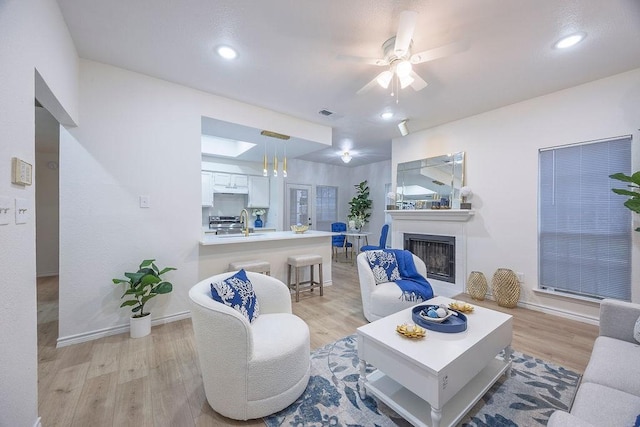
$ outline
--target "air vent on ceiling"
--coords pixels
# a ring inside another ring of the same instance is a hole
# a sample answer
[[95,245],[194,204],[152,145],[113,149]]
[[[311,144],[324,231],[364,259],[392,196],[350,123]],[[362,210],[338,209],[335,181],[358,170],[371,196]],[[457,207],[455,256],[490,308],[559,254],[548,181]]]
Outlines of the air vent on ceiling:
[[334,114],[333,112],[325,109],[323,109],[319,111],[319,115],[320,114],[324,116],[330,116]]

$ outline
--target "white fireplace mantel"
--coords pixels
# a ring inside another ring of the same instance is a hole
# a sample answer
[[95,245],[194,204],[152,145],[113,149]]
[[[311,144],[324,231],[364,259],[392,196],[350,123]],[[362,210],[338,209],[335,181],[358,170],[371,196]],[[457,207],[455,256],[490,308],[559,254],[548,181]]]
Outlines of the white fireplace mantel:
[[385,210],[392,218],[391,241],[393,248],[404,248],[404,234],[429,234],[455,237],[455,252],[456,256],[455,283],[450,283],[430,278],[428,279],[432,286],[435,294],[451,297],[463,292],[466,287],[467,242],[466,229],[467,224],[476,212],[472,210],[448,209],[425,209],[419,210]]
[[413,220],[418,221],[422,220],[427,221],[452,221],[467,222],[476,212],[472,210],[452,209],[417,209],[415,210],[385,210],[385,212],[391,216],[393,220]]

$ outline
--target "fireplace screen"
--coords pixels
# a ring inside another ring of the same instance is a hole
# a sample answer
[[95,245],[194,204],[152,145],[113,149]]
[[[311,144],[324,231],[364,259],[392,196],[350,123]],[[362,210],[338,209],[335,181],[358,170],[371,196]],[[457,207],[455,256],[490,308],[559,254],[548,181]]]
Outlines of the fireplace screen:
[[427,278],[431,278],[450,283],[455,283],[455,237],[451,236],[430,235],[416,234],[404,234],[404,249],[408,250],[420,258],[425,262],[427,269]]

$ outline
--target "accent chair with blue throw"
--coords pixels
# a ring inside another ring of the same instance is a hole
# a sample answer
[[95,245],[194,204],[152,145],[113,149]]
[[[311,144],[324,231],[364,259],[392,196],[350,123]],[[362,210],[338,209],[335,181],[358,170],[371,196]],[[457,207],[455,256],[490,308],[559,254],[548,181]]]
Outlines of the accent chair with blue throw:
[[189,292],[193,329],[206,398],[213,410],[226,417],[238,420],[261,418],[279,411],[291,405],[304,391],[308,384],[310,373],[310,335],[308,326],[302,319],[293,314],[290,292],[287,286],[276,278],[258,273],[241,270],[217,275],[204,280],[193,286]]
[[434,296],[432,288],[426,279],[427,272],[425,263],[418,257],[406,250],[396,250],[390,249],[361,252],[357,257],[357,264],[364,316],[370,322],[374,321],[415,305]]
[[381,234],[378,246],[372,245],[368,245],[362,246],[360,250],[363,252],[365,251],[372,250],[376,250],[385,249],[386,247],[386,243],[389,229],[389,225],[388,224],[384,224],[381,230]]
[[[353,259],[353,245],[349,241],[345,242],[346,236],[344,235],[336,235],[332,237],[332,247],[333,253],[332,257],[337,260],[337,256],[339,248],[344,248],[345,259],[347,255],[347,249],[351,247],[351,256]],[[335,222],[331,224],[331,232],[346,232],[347,228],[346,223],[342,222]]]

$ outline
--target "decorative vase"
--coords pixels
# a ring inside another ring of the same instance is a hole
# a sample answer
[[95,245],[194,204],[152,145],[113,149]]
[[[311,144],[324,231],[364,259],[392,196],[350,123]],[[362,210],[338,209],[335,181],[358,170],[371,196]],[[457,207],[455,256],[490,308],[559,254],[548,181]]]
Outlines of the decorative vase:
[[262,228],[263,226],[263,222],[260,215],[256,215],[257,218],[256,219],[254,223],[255,228]]
[[512,270],[505,268],[498,268],[494,274],[492,280],[492,291],[495,299],[499,306],[510,308],[516,308],[520,294],[520,286],[517,275]]
[[488,289],[488,284],[485,276],[482,272],[476,271],[472,271],[469,276],[467,283],[467,293],[474,299],[481,301],[485,299],[485,296]]
[[141,317],[130,317],[130,338],[140,338],[149,335],[151,330],[151,314]]

